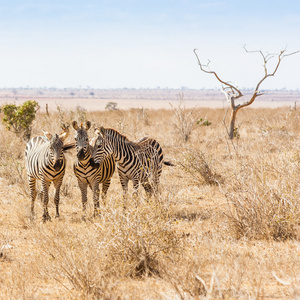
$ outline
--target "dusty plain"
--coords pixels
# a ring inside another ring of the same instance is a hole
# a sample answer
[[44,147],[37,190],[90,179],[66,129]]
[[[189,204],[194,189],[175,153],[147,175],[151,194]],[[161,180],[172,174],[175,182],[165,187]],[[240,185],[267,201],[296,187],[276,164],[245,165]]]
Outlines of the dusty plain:
[[[18,105],[30,99],[40,102],[41,111],[45,113],[46,103],[49,111],[57,111],[57,106],[67,109],[72,109],[80,107],[88,111],[104,110],[108,103],[112,102],[116,103],[117,108],[124,110],[132,108],[163,109],[171,109],[173,105],[176,107],[183,99],[185,108],[205,107],[210,108],[226,108],[228,105],[223,93],[219,89],[211,90],[171,89],[95,89],[88,88],[74,89],[65,89],[49,88],[45,89],[22,88],[18,89],[0,89],[0,105],[7,103],[14,103]],[[280,91],[265,91],[264,96],[258,97],[251,107],[254,108],[267,107],[272,108],[284,106],[294,106],[294,103],[300,101],[300,91],[278,90]],[[245,97],[236,103],[241,103],[248,100],[251,94],[251,89],[244,92]]]
[[[0,90],[0,105],[13,102],[18,105],[27,100],[37,100],[41,107],[33,123],[32,136],[42,135],[42,128],[58,134],[62,122],[90,120],[93,125],[89,132],[92,138],[94,127],[101,125],[117,129],[131,140],[136,140],[144,136],[150,136],[158,140],[163,149],[165,159],[174,162],[174,167],[164,166],[161,178],[160,195],[147,201],[145,193],[141,188],[137,201],[129,196],[129,205],[124,212],[122,192],[117,173],[113,177],[106,201],[101,201],[101,215],[94,218],[92,195],[89,190],[87,219],[83,222],[81,196],[72,167],[76,155],[75,149],[65,154],[68,164],[61,191],[60,218],[54,219],[53,185],[50,190],[49,211],[53,221],[42,223],[42,203],[39,194],[35,203],[36,218],[31,220],[29,191],[24,163],[25,142],[14,133],[6,130],[4,124],[0,124],[0,299],[294,299],[300,299],[300,122],[299,92],[280,91],[261,96],[253,106],[241,110],[238,114],[234,141],[228,140],[223,120],[228,124],[229,114],[221,93],[214,91],[159,90],[151,91],[112,91],[102,94],[90,90],[66,91],[24,90]],[[106,104],[116,101],[118,110],[105,110]],[[74,141],[74,132],[72,128],[68,141]],[[265,101],[268,105],[256,104]]]

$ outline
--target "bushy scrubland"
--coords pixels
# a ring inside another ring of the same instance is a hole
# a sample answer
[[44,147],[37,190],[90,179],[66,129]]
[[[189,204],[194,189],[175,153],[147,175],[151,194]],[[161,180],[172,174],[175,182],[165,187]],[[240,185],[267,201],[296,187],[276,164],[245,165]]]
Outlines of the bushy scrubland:
[[[66,154],[68,164],[61,193],[60,218],[42,224],[42,207],[39,195],[35,204],[36,218],[33,222],[30,218],[30,204],[24,158],[25,142],[1,126],[0,137],[0,299],[196,299],[211,298],[300,298],[300,112],[284,108],[259,110],[248,108],[241,112],[238,119],[238,138],[229,142],[222,120],[225,113],[223,109],[202,109],[186,110],[182,107],[169,110],[157,110],[133,109],[125,111],[87,112],[81,109],[70,111],[60,109],[49,115],[38,113],[32,127],[32,136],[42,135],[42,128],[52,133],[59,132],[61,123],[65,122],[91,120],[94,126],[99,125],[115,128],[133,140],[146,136],[155,137],[163,147],[165,160],[170,160],[177,166],[171,167],[165,166],[162,173],[159,198],[147,200],[144,192],[140,188],[139,205],[129,197],[129,205],[124,212],[122,191],[116,172],[113,178],[105,204],[101,202],[101,216],[93,218],[92,193],[88,195],[88,216],[85,222],[81,218],[82,206],[80,193],[72,168],[75,157],[75,149]],[[49,214],[54,215],[53,186],[50,192]],[[184,128],[192,128],[187,139]],[[71,129],[70,141],[75,137]],[[202,126],[203,120],[207,121],[208,126]],[[89,133],[93,138],[93,128]]]

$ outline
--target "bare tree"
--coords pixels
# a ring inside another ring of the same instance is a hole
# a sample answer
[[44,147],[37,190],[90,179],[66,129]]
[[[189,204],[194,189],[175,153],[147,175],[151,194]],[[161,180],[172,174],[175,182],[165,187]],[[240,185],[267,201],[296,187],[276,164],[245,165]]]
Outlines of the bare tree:
[[[235,100],[240,98],[244,96],[237,86],[236,86],[220,79],[216,72],[211,70],[209,67],[210,60],[206,65],[202,65],[195,48],[194,50],[197,60],[201,70],[206,73],[213,74],[222,85],[222,92],[224,93],[227,100],[231,106],[231,115],[230,128],[228,132],[229,139],[234,139],[234,134],[235,124],[237,112],[242,108],[251,105],[258,96],[264,95],[265,94],[259,91],[260,86],[264,81],[267,78],[275,75],[283,58],[300,52],[298,51],[292,53],[286,54],[286,50],[281,50],[279,54],[265,54],[260,50],[248,51],[244,45],[245,52],[250,53],[259,53],[263,60],[264,75],[262,79],[258,82],[252,95],[250,99],[246,101],[241,104],[236,104]],[[273,58],[277,56],[277,63],[271,73],[268,69],[268,61]]]

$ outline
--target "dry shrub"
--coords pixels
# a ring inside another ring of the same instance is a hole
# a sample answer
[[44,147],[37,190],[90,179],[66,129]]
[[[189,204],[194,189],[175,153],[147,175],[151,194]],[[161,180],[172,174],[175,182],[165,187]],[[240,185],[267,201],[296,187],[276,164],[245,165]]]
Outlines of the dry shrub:
[[143,275],[147,276],[154,275],[159,275],[159,260],[166,255],[176,250],[178,246],[178,239],[172,225],[172,221],[168,219],[166,214],[154,200],[147,203],[140,203],[139,207],[129,208],[123,213],[118,214],[110,212],[109,217],[110,219],[108,223],[113,225],[110,231],[118,233],[114,237],[114,241],[110,245],[110,252],[113,258],[119,261],[119,263],[123,262],[124,272],[132,277],[139,277]]
[[231,190],[225,194],[229,204],[230,210],[228,217],[232,224],[237,238],[246,237],[251,239],[282,240],[300,238],[298,230],[300,215],[300,205],[299,201],[300,195],[300,187],[299,176],[300,172],[299,157],[299,152],[293,156],[285,159],[283,155],[275,162],[267,162],[256,160],[245,164],[239,174],[235,174],[231,181]]
[[180,136],[182,140],[182,141],[186,143],[190,138],[192,133],[196,128],[198,126],[197,121],[199,120],[199,116],[196,115],[196,109],[186,109],[184,105],[183,104],[183,94],[179,94],[180,102],[177,108],[174,109],[174,123],[173,123],[175,130]]
[[112,296],[115,285],[126,278],[137,278],[160,275],[160,262],[167,259],[167,255],[175,251],[179,251],[178,240],[171,222],[155,201],[147,203],[141,201],[139,207],[135,207],[134,202],[124,212],[122,206],[110,203],[108,207],[103,208],[101,218],[67,226],[59,222],[55,222],[44,227],[40,226],[36,232],[35,240],[42,248],[44,260],[38,264],[42,265],[40,275],[48,278],[52,278],[67,289],[75,289],[84,297],[106,298]]
[[183,157],[179,163],[183,170],[188,173],[196,184],[202,184],[204,183],[210,185],[218,185],[223,182],[222,176],[215,171],[212,166],[212,162],[207,159],[204,152],[200,150],[196,149],[188,149],[183,155]]
[[16,185],[18,192],[23,194],[27,194],[26,186],[27,182],[27,176],[23,159],[24,157],[25,143],[18,137],[13,133],[9,132],[5,134],[2,132],[0,136],[0,176],[6,179],[8,185]]
[[13,153],[7,152],[6,153],[2,153],[0,160],[0,165],[2,168],[1,173],[0,173],[2,178],[3,177],[7,179],[9,184],[14,185],[12,184],[17,184],[21,187],[23,188],[26,182],[27,175],[26,174],[25,166],[20,161],[15,158],[14,157]]
[[50,226],[46,229],[40,228],[39,234],[36,238],[41,245],[45,260],[41,262],[44,266],[40,272],[40,276],[53,279],[64,288],[70,291],[74,288],[85,298],[90,296],[99,297],[103,296],[107,282],[105,279],[107,275],[103,271],[103,261],[107,254],[98,243],[97,236],[92,237],[93,231],[89,232],[86,228],[80,228],[81,234],[78,234],[75,229],[69,226],[65,227],[60,224],[54,224],[54,226]]
[[64,176],[60,192],[60,196],[61,195],[65,197],[69,197],[72,198],[73,196],[73,190],[75,186],[77,189],[77,180],[75,179],[73,174],[70,174],[66,172],[65,176]]
[[10,260],[9,255],[10,250],[12,247],[9,242],[9,239],[4,235],[6,234],[2,233],[0,235],[0,263],[4,261]]

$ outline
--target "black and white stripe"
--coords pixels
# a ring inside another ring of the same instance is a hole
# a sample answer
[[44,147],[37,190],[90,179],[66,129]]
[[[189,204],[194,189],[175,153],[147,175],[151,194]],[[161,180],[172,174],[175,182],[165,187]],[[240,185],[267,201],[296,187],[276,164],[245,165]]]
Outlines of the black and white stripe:
[[162,171],[162,164],[173,165],[169,162],[164,162],[163,157],[162,148],[155,139],[146,137],[137,142],[132,142],[125,136],[113,129],[101,127],[96,132],[98,135],[94,148],[93,159],[95,163],[101,163],[107,156],[112,154],[118,164],[118,170],[120,181],[125,195],[128,190],[128,184],[129,180],[133,180],[134,195],[138,194],[139,183],[141,183],[149,197],[153,194],[157,196],[160,175]]
[[37,194],[36,187],[36,181],[38,180],[42,181],[43,204],[44,213],[43,218],[44,221],[51,219],[48,210],[48,203],[49,199],[48,192],[51,182],[53,182],[55,189],[55,194],[54,201],[56,208],[56,217],[59,217],[59,211],[60,189],[65,172],[66,162],[64,155],[64,150],[73,147],[69,145],[64,146],[63,142],[67,136],[69,131],[68,128],[64,128],[64,131],[59,135],[55,134],[53,135],[44,131],[44,136],[33,137],[27,144],[25,152],[25,164],[28,176],[31,200],[31,212],[34,216],[34,202]]
[[78,126],[77,122],[73,120],[72,125],[75,130],[75,143],[77,155],[76,160],[74,164],[74,173],[78,180],[78,184],[81,191],[82,197],[83,212],[85,212],[87,203],[87,185],[91,188],[93,192],[94,208],[94,215],[99,214],[99,184],[102,183],[102,191],[101,195],[104,202],[111,180],[111,178],[115,170],[115,161],[112,156],[113,155],[109,155],[99,164],[93,164],[93,160],[91,160],[91,156],[93,151],[93,146],[89,144],[89,140],[87,131],[90,129],[91,125],[90,121],[85,122],[85,123]]

